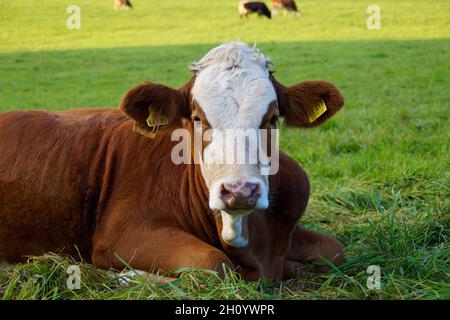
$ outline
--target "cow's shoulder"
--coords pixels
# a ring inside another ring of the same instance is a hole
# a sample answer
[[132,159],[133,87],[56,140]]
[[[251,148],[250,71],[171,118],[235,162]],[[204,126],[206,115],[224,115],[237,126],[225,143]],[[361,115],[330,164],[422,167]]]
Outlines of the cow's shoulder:
[[304,169],[293,159],[280,150],[279,157],[279,168],[278,173],[270,178],[270,196],[273,207],[274,210],[287,215],[292,216],[296,219],[305,211],[308,202],[310,191],[309,179]]
[[285,189],[294,190],[300,192],[308,192],[309,196],[309,180],[307,174],[304,169],[300,166],[298,162],[292,158],[282,151],[280,151],[279,156],[279,175],[282,182],[280,186],[281,189]]

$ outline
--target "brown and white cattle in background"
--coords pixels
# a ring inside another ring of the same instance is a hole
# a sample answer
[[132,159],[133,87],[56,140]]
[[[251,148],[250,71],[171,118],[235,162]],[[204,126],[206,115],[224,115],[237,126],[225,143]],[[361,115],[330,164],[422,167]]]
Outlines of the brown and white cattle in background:
[[133,7],[130,1],[128,0],[114,0],[114,6],[115,10],[126,9],[133,9]]
[[[61,250],[70,255],[82,258],[101,268],[124,269],[123,259],[136,270],[166,272],[181,268],[222,270],[223,263],[249,280],[296,277],[307,263],[317,263],[319,272],[325,270],[323,258],[337,264],[343,263],[343,254],[340,244],[334,238],[302,227],[298,223],[306,208],[309,195],[309,183],[306,173],[295,161],[280,151],[278,173],[270,175],[262,174],[260,162],[251,164],[215,162],[215,158],[225,146],[219,135],[220,131],[244,128],[249,130],[276,129],[278,116],[290,127],[310,128],[318,126],[341,109],[345,100],[333,84],[323,81],[305,81],[289,87],[280,84],[269,70],[270,62],[259,51],[244,44],[232,42],[216,47],[190,67],[194,77],[178,90],[160,84],[143,83],[129,90],[120,102],[120,109],[83,109],[58,112],[32,111],[15,111],[0,114],[0,261],[11,263],[25,261],[26,256]],[[203,161],[177,164],[173,162],[173,151],[180,142],[173,139],[173,132],[183,129],[193,135],[195,128],[200,126],[205,132],[212,128],[212,136],[199,148]]]
[[272,0],[273,15],[277,15],[279,10],[281,9],[285,9],[284,13],[285,17],[288,13],[288,12],[292,12],[294,13],[299,17],[301,16],[301,12],[299,8],[297,6],[295,2],[295,0]]
[[241,0],[238,5],[238,7],[239,13],[241,18],[244,17],[248,18],[249,14],[255,13],[259,16],[265,16],[270,19],[271,19],[272,15],[266,4],[263,2]]

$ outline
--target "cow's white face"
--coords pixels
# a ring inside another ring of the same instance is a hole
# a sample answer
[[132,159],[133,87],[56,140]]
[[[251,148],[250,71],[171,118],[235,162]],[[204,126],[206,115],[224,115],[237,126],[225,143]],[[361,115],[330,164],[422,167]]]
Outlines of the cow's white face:
[[[261,53],[243,43],[230,43],[215,48],[191,68],[196,74],[195,82],[191,93],[197,109],[193,116],[200,120],[208,123],[208,129],[212,129],[210,135],[210,143],[203,149],[203,163],[201,163],[201,171],[209,191],[209,205],[211,209],[221,211],[223,225],[222,238],[231,245],[241,247],[246,245],[246,240],[241,236],[242,218],[256,209],[264,209],[268,207],[268,177],[261,174],[261,153],[258,158],[257,152],[262,152],[260,130],[263,126],[263,120],[268,116],[277,117],[276,94],[267,69],[268,62]],[[239,145],[239,136],[245,136],[253,141]],[[246,159],[244,163],[238,160],[238,153]],[[235,139],[226,139],[234,134]],[[231,156],[236,149],[236,157]],[[233,140],[237,145],[230,144]]]
[[[120,105],[121,110],[134,121],[138,132],[153,139],[155,137],[154,124],[171,128],[185,128],[185,119],[194,120],[194,134],[199,126],[203,131],[200,141],[210,138],[202,146],[197,157],[203,159],[200,163],[201,172],[209,190],[209,204],[211,209],[220,211],[222,218],[222,239],[233,247],[244,247],[248,242],[243,236],[243,218],[257,209],[264,209],[268,207],[268,178],[262,167],[267,165],[275,152],[270,134],[265,135],[259,129],[274,129],[278,115],[282,116],[286,125],[295,127],[310,128],[320,125],[342,108],[344,101],[343,97],[333,84],[325,81],[306,81],[287,87],[279,83],[270,73],[267,67],[269,63],[262,54],[243,43],[227,43],[212,50],[197,63],[191,64],[191,69],[195,74],[194,78],[178,90],[160,84],[142,83],[129,90],[122,99]],[[197,151],[194,144],[194,164]],[[242,138],[250,143],[242,144]],[[270,158],[264,151],[270,150]],[[190,165],[191,154],[187,159]],[[238,150],[229,147],[233,146],[237,146]],[[229,131],[233,139],[229,140]],[[241,138],[240,142],[235,140]]]

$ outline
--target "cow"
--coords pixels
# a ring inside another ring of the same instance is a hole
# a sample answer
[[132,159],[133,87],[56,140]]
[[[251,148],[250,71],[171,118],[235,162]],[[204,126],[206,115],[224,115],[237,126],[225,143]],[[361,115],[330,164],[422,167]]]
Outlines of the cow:
[[125,10],[129,9],[133,9],[133,7],[130,1],[128,0],[114,0],[114,8],[116,11],[121,9],[125,9]]
[[285,10],[284,15],[286,16],[288,12],[293,12],[299,17],[301,16],[301,12],[298,8],[294,0],[272,0],[272,5],[274,13],[274,15],[277,15],[279,9],[284,8]]
[[[342,108],[344,99],[334,84],[324,81],[306,81],[287,87],[276,80],[269,60],[257,49],[239,41],[218,46],[190,66],[192,78],[179,89],[149,82],[139,84],[127,91],[116,108],[77,109],[52,112],[36,110],[6,112],[0,115],[0,261],[11,263],[24,262],[29,255],[37,256],[50,252],[60,252],[91,263],[98,268],[121,271],[127,265],[143,274],[160,273],[176,279],[181,273],[172,271],[182,268],[217,271],[222,277],[226,268],[236,271],[246,280],[293,278],[302,273],[306,264],[314,264],[317,272],[328,272],[329,262],[339,265],[345,261],[341,244],[331,236],[310,230],[298,224],[307,206],[310,189],[307,173],[291,158],[279,150],[277,170],[269,173],[262,169],[262,163],[233,162],[234,158],[224,164],[214,160],[226,144],[218,133],[239,128],[258,130],[276,130],[280,116],[288,127],[314,128],[326,121]],[[181,141],[173,132],[193,133],[198,129],[212,133],[189,158],[202,157],[197,161],[176,162],[173,157]],[[261,145],[268,142],[258,138]]]
[[258,14],[258,16],[265,16],[269,19],[271,19],[272,15],[266,4],[263,2],[254,2],[241,0],[238,5],[238,7],[239,13],[241,18],[246,17],[248,17],[249,14],[254,13]]

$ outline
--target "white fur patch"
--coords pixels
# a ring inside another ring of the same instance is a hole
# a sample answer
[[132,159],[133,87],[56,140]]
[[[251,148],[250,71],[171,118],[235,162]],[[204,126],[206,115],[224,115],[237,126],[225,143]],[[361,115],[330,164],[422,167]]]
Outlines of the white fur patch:
[[248,128],[259,128],[262,118],[267,111],[271,102],[276,101],[276,93],[269,78],[268,61],[258,50],[252,49],[243,43],[236,42],[224,44],[212,50],[197,63],[191,64],[191,70],[196,72],[196,79],[192,91],[193,97],[204,111],[209,122],[214,129]]
[[[271,63],[258,50],[240,42],[233,42],[224,44],[211,50],[198,62],[193,64],[189,67],[196,75],[195,82],[191,92],[194,100],[202,109],[209,123],[214,131],[211,141],[203,152],[203,161],[200,165],[203,177],[208,187],[210,194],[210,208],[221,210],[223,223],[222,238],[232,246],[241,247],[247,245],[248,240],[242,237],[242,214],[228,214],[220,197],[220,188],[224,181],[257,181],[261,188],[261,195],[256,204],[256,208],[265,209],[268,205],[268,181],[267,176],[261,176],[259,163],[240,164],[227,162],[226,164],[216,163],[215,158],[229,147],[224,139],[219,139],[218,135],[224,135],[226,130],[235,129],[247,129],[259,130],[263,117],[267,112],[270,104],[277,100],[276,93],[272,83],[269,78],[270,74],[268,68]],[[238,151],[252,153],[244,148]],[[262,143],[259,138],[258,144]]]
[[222,229],[222,239],[231,246],[236,247],[245,247],[248,243],[248,239],[245,239],[242,234],[242,225],[245,214],[235,214],[231,215],[224,211],[221,211],[222,223],[223,224]]
[[123,286],[127,287],[129,286],[131,281],[137,277],[145,278],[146,277],[148,273],[140,270],[136,270],[132,271],[128,271],[119,273],[121,274],[116,275],[112,273],[111,276],[116,277],[120,285]]
[[243,16],[247,14],[247,11],[244,6],[244,2],[245,3],[248,1],[243,1],[241,0],[238,5],[238,8],[240,16]]
[[[262,120],[272,102],[276,101],[276,95],[273,85],[270,80],[268,66],[270,62],[257,49],[253,49],[241,42],[234,42],[224,44],[212,50],[198,62],[191,65],[190,69],[196,73],[196,79],[192,91],[193,98],[203,110],[212,128],[217,132],[233,129],[251,129],[258,130]],[[215,163],[210,159],[224,150],[224,140],[213,137],[211,143],[204,149],[204,163]],[[206,183],[211,184],[216,177],[208,177],[208,171],[203,163],[202,169]],[[243,175],[252,176],[255,170],[253,169],[250,175],[245,172],[245,168],[239,168],[238,177]],[[231,171],[221,177],[234,177]],[[214,172],[218,171],[214,167]]]
[[144,271],[138,270],[129,270],[131,271],[123,272],[119,274],[110,273],[111,277],[117,278],[118,281],[120,285],[125,287],[129,287],[132,282],[136,280],[136,278],[139,278],[146,279],[155,284],[165,284],[174,280],[175,280],[175,278],[171,278],[155,274],[152,274]]

